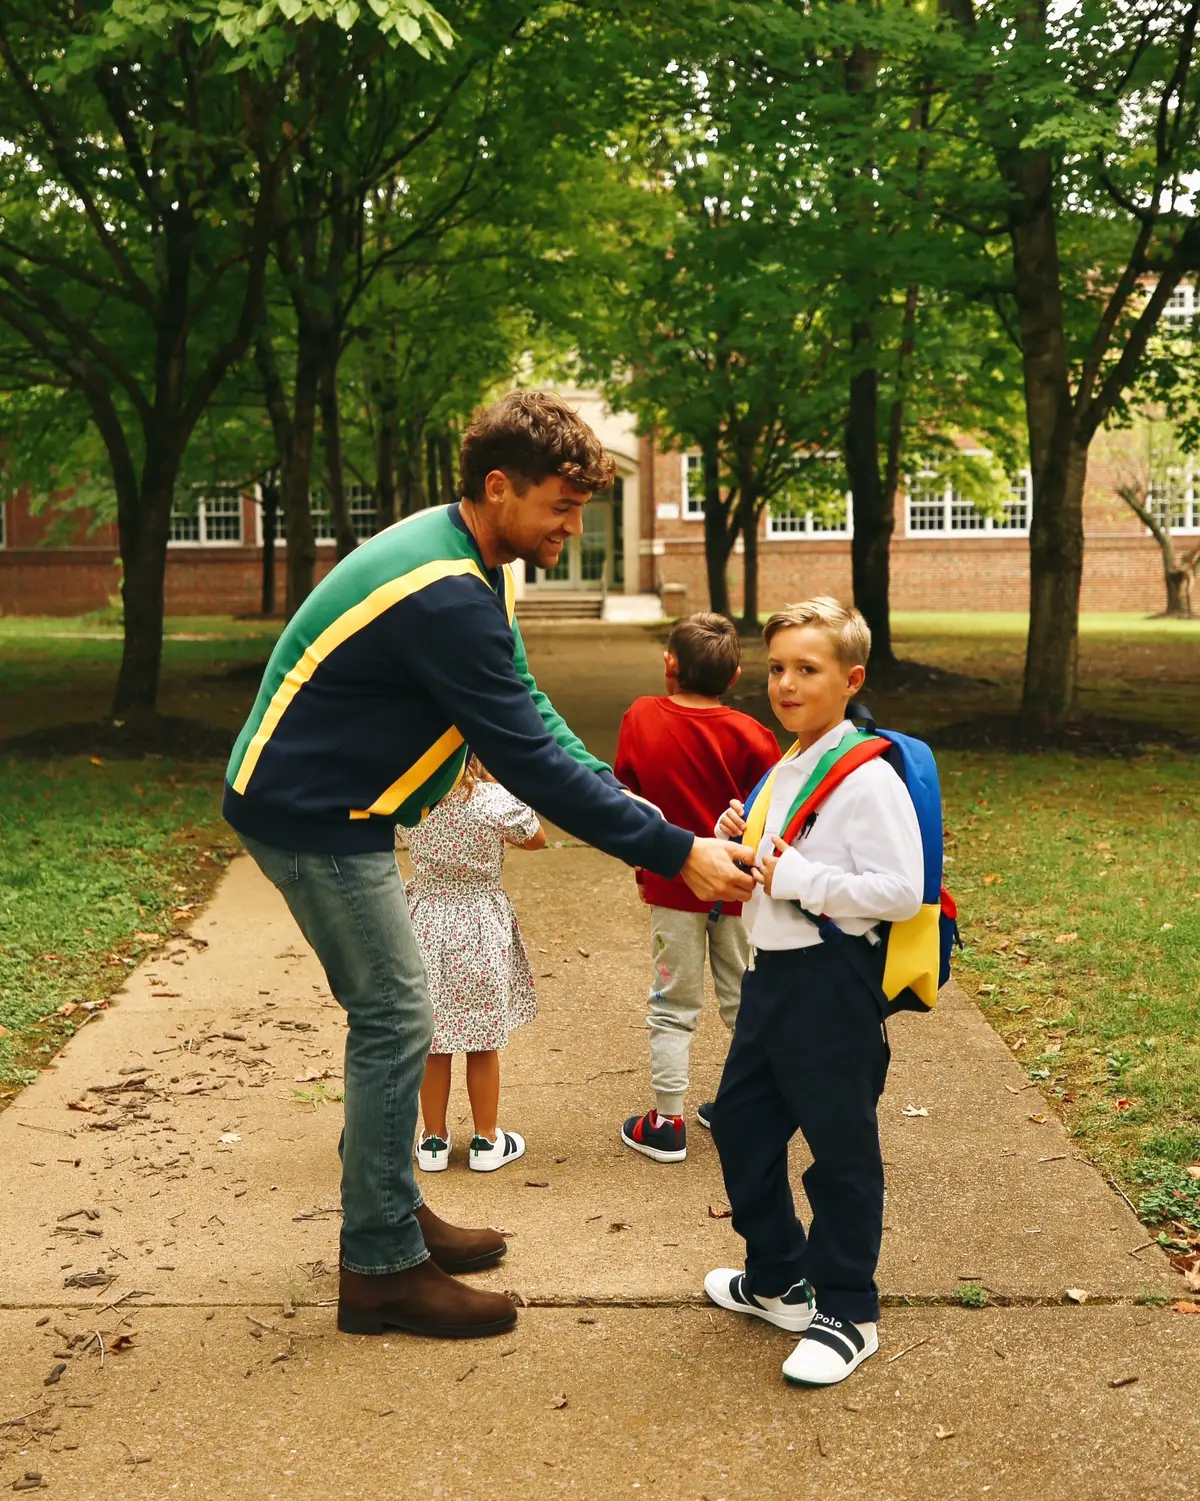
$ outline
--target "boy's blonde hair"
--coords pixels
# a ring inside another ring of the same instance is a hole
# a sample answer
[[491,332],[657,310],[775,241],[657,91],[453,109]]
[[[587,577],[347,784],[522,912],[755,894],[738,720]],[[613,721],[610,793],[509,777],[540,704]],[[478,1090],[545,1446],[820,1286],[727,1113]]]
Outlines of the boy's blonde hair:
[[871,645],[871,632],[863,616],[855,607],[847,606],[833,596],[819,596],[786,607],[770,616],[764,627],[763,638],[768,647],[776,634],[787,628],[814,626],[824,630],[830,639],[836,659],[841,666],[848,667],[867,664]]

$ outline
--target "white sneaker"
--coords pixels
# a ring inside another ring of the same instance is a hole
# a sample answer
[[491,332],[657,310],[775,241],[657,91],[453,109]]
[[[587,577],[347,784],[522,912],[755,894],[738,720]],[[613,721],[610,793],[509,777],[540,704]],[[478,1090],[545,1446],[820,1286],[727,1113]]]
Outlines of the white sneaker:
[[498,1129],[494,1143],[484,1136],[476,1135],[472,1138],[469,1150],[469,1166],[472,1171],[487,1172],[494,1171],[519,1159],[525,1153],[525,1141],[521,1135]]
[[761,1297],[746,1291],[744,1287],[745,1272],[720,1267],[706,1275],[704,1283],[705,1291],[712,1302],[728,1310],[759,1317],[779,1328],[791,1333],[797,1333],[807,1329],[814,1316],[814,1294],[809,1283],[802,1279],[781,1296]]
[[420,1136],[415,1152],[415,1158],[419,1168],[428,1172],[438,1172],[446,1170],[449,1164],[451,1144],[449,1134],[444,1138],[431,1133]]
[[879,1350],[876,1323],[857,1324],[851,1321],[837,1319],[817,1311],[803,1337],[793,1352],[783,1364],[782,1373],[790,1383],[807,1386],[826,1386],[838,1383],[845,1379],[864,1361]]

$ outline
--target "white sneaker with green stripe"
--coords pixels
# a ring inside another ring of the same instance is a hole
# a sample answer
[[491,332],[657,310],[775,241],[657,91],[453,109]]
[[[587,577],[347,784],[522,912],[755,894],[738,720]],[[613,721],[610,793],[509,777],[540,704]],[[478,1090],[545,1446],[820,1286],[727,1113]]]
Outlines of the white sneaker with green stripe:
[[427,1172],[445,1171],[449,1164],[451,1144],[448,1132],[444,1138],[433,1132],[421,1136],[416,1147],[415,1156],[418,1167]]

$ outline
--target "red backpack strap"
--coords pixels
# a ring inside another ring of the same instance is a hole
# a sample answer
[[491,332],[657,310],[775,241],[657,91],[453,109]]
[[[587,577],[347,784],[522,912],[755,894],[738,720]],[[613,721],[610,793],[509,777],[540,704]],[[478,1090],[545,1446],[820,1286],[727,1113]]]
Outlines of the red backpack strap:
[[817,786],[811,790],[799,805],[793,808],[780,837],[789,845],[796,839],[806,823],[832,791],[859,767],[883,754],[889,748],[890,742],[881,736],[866,736],[843,754],[830,766]]

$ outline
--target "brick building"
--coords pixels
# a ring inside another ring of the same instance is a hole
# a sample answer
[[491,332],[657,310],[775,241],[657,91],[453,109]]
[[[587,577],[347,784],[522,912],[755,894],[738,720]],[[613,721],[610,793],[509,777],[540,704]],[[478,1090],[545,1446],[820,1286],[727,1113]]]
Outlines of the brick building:
[[[602,614],[611,619],[649,619],[704,608],[707,603],[699,455],[659,451],[650,439],[638,436],[631,416],[608,409],[593,391],[563,390],[599,433],[617,462],[618,478],[611,492],[596,498],[584,511],[584,534],[571,542],[553,573],[538,572],[521,583],[525,614]],[[899,610],[1024,610],[1028,601],[1029,476],[1015,476],[1004,518],[995,521],[948,487],[914,484],[898,501],[892,556],[892,603]],[[115,526],[88,530],[84,520],[64,538],[60,517],[52,539],[46,517],[33,514],[20,494],[0,504],[0,613],[68,615],[103,607],[120,588]],[[207,495],[173,519],[166,583],[169,614],[253,614],[260,608],[262,559],[260,506],[252,495]],[[1158,612],[1164,599],[1160,553],[1152,538],[1113,491],[1111,441],[1101,434],[1093,447],[1085,505],[1084,610]],[[811,516],[765,515],[761,524],[759,597],[764,610],[818,591],[850,597],[850,504],[844,526],[824,527]],[[1199,470],[1175,481],[1164,501],[1179,532],[1200,533],[1200,474]],[[354,492],[350,500],[356,530],[365,538],[373,526],[374,504],[370,494]],[[332,566],[335,555],[327,516],[316,515],[320,576]],[[728,570],[734,609],[741,603],[741,544]],[[277,598],[283,599],[284,542],[277,543]]]

